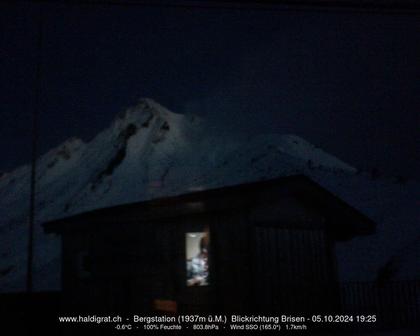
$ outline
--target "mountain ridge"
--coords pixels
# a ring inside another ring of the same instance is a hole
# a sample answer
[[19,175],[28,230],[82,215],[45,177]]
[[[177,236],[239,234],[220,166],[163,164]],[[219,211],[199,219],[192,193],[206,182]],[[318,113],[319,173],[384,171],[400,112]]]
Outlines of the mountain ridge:
[[[400,209],[414,193],[414,184],[405,185],[391,184],[380,179],[372,181],[367,174],[361,174],[354,168],[297,136],[272,134],[249,137],[246,141],[240,142],[225,138],[207,136],[205,121],[172,112],[150,98],[142,98],[137,104],[118,114],[107,128],[86,143],[77,138],[70,138],[41,156],[38,161],[36,207],[35,281],[37,290],[59,288],[59,243],[58,238],[44,235],[39,223],[95,209],[200,190],[296,174],[304,174],[369,216],[380,222],[379,229],[384,228],[386,243],[390,245],[395,223],[403,219],[407,222],[406,234],[394,249],[408,243],[414,232],[414,213],[411,207],[399,213]],[[5,255],[0,262],[0,290],[20,290],[24,288],[25,238],[27,233],[24,224],[27,220],[30,166],[24,165],[0,177],[0,241],[0,254]],[[391,251],[379,251],[382,240],[375,238],[363,238],[338,246],[339,259],[345,260],[349,258],[359,261],[363,254],[371,254],[372,262],[364,261],[361,271],[342,268],[339,272],[343,279],[362,277],[362,272],[370,272],[370,278],[374,279],[376,272],[389,260]],[[385,212],[393,221],[389,224],[382,217]],[[388,204],[398,204],[393,213]],[[362,249],[365,253],[359,253],[356,249]],[[376,245],[369,246],[373,240]]]

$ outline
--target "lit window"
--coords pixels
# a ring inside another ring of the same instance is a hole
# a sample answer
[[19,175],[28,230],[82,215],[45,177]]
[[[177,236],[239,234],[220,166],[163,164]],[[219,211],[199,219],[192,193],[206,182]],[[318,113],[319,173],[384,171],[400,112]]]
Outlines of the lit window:
[[208,262],[209,250],[209,234],[207,230],[203,232],[190,232],[186,233],[186,257],[187,279],[187,286],[205,286],[209,285],[209,266]]

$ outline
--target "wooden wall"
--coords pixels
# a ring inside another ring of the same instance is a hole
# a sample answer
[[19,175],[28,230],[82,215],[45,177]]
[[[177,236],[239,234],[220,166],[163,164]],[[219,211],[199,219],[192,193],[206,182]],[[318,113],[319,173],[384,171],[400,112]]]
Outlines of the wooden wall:
[[[330,285],[336,280],[333,262],[333,245],[325,230],[325,221],[321,215],[308,209],[292,198],[285,196],[273,202],[265,197],[247,209],[241,208],[215,213],[207,213],[169,220],[152,222],[115,223],[95,232],[68,232],[63,235],[63,277],[64,299],[67,306],[79,311],[81,306],[87,309],[121,312],[136,311],[151,311],[153,299],[173,300],[177,302],[180,311],[224,311],[238,312],[266,308],[270,310],[307,306],[309,310],[319,310],[318,302],[325,305],[327,294],[332,292]],[[210,227],[210,285],[206,287],[186,287],[185,233],[201,231],[206,227]],[[89,267],[83,267],[84,259]]]

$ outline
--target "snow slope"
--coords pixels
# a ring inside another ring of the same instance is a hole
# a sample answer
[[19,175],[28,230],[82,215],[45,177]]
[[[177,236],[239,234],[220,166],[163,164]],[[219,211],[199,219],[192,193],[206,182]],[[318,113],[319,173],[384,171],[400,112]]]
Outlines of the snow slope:
[[[357,238],[349,242],[338,244],[337,249],[340,275],[343,280],[372,280],[376,278],[378,270],[389,264],[395,269],[393,276],[399,278],[418,278],[420,274],[415,266],[418,254],[418,215],[416,205],[418,182],[412,181],[402,184],[391,180],[373,179],[367,174],[358,172],[352,167],[295,135],[268,135],[253,137],[241,143],[215,137],[204,137],[206,124],[201,120],[173,113],[151,99],[141,99],[138,104],[117,116],[110,126],[88,143],[76,138],[70,139],[42,156],[38,160],[36,205],[37,211],[35,234],[35,289],[40,290],[59,289],[59,239],[53,235],[45,235],[40,225],[44,221],[66,216],[93,209],[170,195],[299,173],[304,173],[341,198],[368,215],[378,223],[378,233],[374,236]],[[30,166],[22,166],[11,172],[0,174],[0,291],[18,291],[24,289],[29,198],[29,186]]]

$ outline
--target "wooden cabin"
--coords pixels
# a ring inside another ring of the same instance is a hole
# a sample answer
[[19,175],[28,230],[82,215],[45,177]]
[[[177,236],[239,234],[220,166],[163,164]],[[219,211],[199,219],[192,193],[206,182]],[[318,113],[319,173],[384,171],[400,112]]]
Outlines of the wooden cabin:
[[373,233],[376,226],[371,220],[305,176],[297,175],[258,182],[232,186],[96,210],[43,224],[45,232],[60,234],[62,242],[62,286],[65,309],[77,311],[150,312],[156,309],[183,312],[309,312],[320,313],[339,309],[338,283],[334,247],[335,242]]

